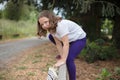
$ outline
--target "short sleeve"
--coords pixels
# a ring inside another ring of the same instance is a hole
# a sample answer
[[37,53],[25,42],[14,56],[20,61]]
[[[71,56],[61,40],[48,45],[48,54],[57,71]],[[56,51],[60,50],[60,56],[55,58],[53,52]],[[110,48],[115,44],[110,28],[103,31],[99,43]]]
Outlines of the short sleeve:
[[67,23],[60,22],[58,25],[57,29],[57,33],[60,37],[61,38],[69,33],[69,31]]

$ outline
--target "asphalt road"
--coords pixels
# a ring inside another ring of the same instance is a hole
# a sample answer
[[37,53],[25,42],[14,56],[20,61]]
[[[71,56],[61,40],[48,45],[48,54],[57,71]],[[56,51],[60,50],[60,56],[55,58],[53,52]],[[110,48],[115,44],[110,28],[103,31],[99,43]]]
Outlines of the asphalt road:
[[18,40],[13,42],[12,40],[12,42],[0,43],[0,66],[1,66],[6,63],[8,63],[11,59],[17,55],[21,54],[19,53],[26,49],[28,49],[35,46],[41,45],[41,44],[46,42],[49,41],[47,38],[44,38],[40,39],[36,37],[32,37],[34,38],[30,38]]

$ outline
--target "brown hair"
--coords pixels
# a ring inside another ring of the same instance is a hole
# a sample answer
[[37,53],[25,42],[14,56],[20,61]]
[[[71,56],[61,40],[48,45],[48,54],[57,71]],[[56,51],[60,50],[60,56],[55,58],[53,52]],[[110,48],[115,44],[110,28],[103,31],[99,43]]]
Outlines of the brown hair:
[[57,22],[63,18],[55,16],[55,14],[51,11],[47,10],[43,10],[40,14],[37,21],[37,36],[38,34],[41,38],[41,36],[46,36],[47,32],[48,31],[44,30],[40,24],[39,19],[43,17],[47,17],[49,20],[49,22],[51,26],[52,27],[47,30],[51,33],[55,33],[56,32]]

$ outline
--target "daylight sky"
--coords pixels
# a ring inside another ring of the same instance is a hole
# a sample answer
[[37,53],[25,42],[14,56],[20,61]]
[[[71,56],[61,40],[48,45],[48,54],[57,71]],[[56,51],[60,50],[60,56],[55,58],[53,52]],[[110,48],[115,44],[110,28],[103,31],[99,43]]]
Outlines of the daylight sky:
[[5,3],[0,3],[0,10],[5,8],[3,7],[5,6],[7,2],[3,2]]

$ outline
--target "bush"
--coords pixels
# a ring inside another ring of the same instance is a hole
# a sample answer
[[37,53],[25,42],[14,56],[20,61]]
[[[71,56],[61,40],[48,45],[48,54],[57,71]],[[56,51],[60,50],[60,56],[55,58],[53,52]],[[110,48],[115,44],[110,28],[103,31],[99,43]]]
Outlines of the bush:
[[108,79],[111,75],[111,73],[105,68],[103,68],[100,74],[100,77],[96,79],[99,80],[108,80]]
[[88,44],[86,48],[86,55],[84,55],[86,61],[90,63],[91,63],[97,60],[98,59],[98,55],[97,55],[100,49],[98,45],[97,47],[97,43],[96,45],[93,41],[92,43]]
[[23,1],[19,1],[19,3],[15,4],[14,2],[10,1],[9,1],[6,6],[5,11],[5,18],[12,20],[16,20],[16,21],[20,20],[21,13],[22,9],[22,5],[21,2]]
[[112,72],[109,71],[105,68],[103,68],[99,76],[96,80],[119,80],[120,78],[120,68],[118,67],[114,68],[114,71]]
[[2,40],[5,40],[15,38],[27,37],[36,36],[36,31],[37,27],[35,27],[36,25],[35,21],[34,23],[31,23],[31,21],[24,21],[20,20],[22,21],[16,21],[18,22],[10,20],[0,19],[0,35],[2,35]]
[[100,60],[107,60],[117,57],[117,51],[115,47],[111,45],[112,46],[103,46],[101,49],[101,51],[98,55]]
[[107,60],[112,59],[117,57],[117,51],[115,47],[111,44],[106,44],[106,42],[105,41],[101,39],[97,39],[96,41],[92,42],[88,42],[86,48],[82,51],[84,51],[84,55],[83,55],[85,59],[88,63],[92,63],[98,60]]

